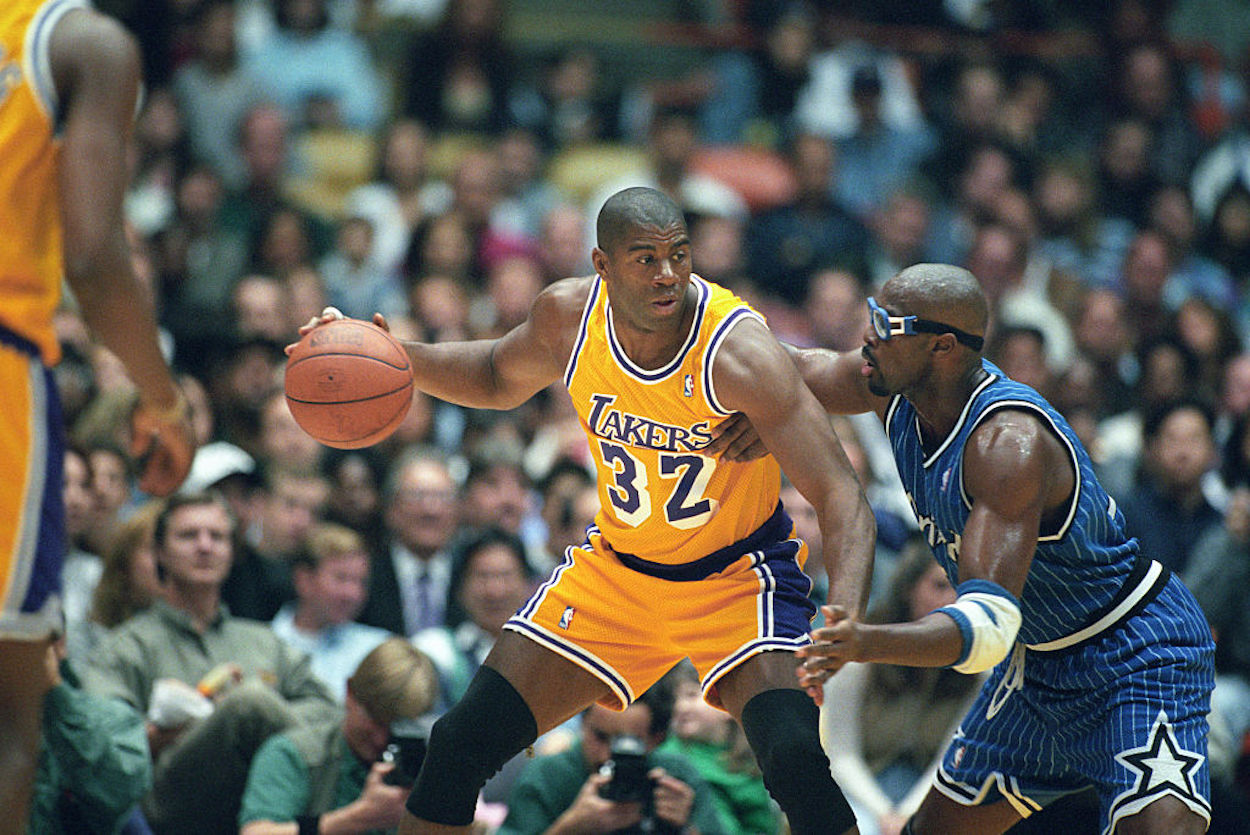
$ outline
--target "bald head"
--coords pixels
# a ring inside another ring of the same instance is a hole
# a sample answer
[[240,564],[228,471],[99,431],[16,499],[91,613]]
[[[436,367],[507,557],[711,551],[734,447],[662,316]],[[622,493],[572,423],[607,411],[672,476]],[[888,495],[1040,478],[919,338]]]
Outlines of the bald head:
[[640,227],[650,227],[665,229],[674,225],[685,226],[685,219],[680,209],[671,198],[658,190],[646,187],[631,187],[613,194],[605,203],[598,215],[596,229],[598,248],[608,253]]
[[988,322],[988,302],[976,277],[966,269],[946,264],[917,264],[905,269],[885,283],[882,294],[906,313],[951,325],[974,335],[984,336]]

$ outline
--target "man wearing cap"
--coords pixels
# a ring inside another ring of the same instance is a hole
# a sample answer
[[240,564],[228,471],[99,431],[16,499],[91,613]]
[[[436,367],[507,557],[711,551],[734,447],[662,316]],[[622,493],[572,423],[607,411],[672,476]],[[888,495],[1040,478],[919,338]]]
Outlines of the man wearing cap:
[[414,720],[429,711],[437,696],[437,677],[430,661],[405,638],[395,637],[381,643],[366,656],[348,680],[342,717],[331,721],[294,728],[271,737],[258,751],[251,765],[239,817],[240,835],[299,835],[321,832],[357,834],[394,831],[401,819],[413,775],[392,785],[401,763],[379,761],[391,737],[391,724]]

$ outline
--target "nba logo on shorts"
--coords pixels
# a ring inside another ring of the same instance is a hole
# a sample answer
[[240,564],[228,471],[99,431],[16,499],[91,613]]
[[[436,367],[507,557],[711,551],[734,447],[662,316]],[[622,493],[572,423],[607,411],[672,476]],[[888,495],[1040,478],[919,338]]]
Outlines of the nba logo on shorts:
[[693,383],[693,376],[687,373],[684,377],[683,390],[684,396],[688,398],[692,397],[694,388]]
[[965,754],[966,748],[962,744],[955,749],[952,765],[955,769],[959,767]]
[[559,621],[559,625],[562,629],[567,630],[571,623],[575,611],[573,607],[566,607],[563,612]]

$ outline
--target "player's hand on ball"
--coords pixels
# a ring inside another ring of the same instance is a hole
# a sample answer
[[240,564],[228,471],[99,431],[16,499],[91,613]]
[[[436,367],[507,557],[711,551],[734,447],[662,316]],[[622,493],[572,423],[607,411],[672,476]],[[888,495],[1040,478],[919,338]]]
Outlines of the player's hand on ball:
[[196,440],[190,417],[190,407],[184,395],[180,391],[175,406],[162,408],[139,400],[132,411],[130,421],[131,435],[129,452],[137,463],[140,489],[149,495],[163,497],[173,493],[188,475],[195,452]]
[[[318,326],[334,321],[348,318],[337,307],[328,306],[318,315],[313,317],[304,325],[299,328],[298,334],[301,338]],[[375,313],[371,321],[379,327],[388,332],[390,331],[389,325],[382,313]],[[289,355],[297,343],[290,343],[285,348],[285,353]]]

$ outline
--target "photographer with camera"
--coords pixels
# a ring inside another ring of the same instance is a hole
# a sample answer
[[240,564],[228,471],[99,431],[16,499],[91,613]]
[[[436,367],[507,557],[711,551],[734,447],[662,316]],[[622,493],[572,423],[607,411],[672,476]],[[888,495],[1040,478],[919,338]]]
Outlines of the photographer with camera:
[[251,764],[239,818],[240,835],[359,835],[394,832],[402,816],[404,803],[419,770],[426,740],[418,722],[437,701],[438,679],[430,660],[403,637],[392,637],[367,654],[348,681],[342,718],[326,723],[296,727],[272,737],[258,750]]
[[667,736],[673,711],[674,697],[670,674],[651,687],[621,713],[595,704],[582,713],[580,742],[563,752],[536,758],[525,766],[508,799],[508,816],[496,835],[524,835],[564,833],[654,832],[659,833],[697,832],[708,835],[727,831],[708,788],[692,764],[682,755],[654,750]]

